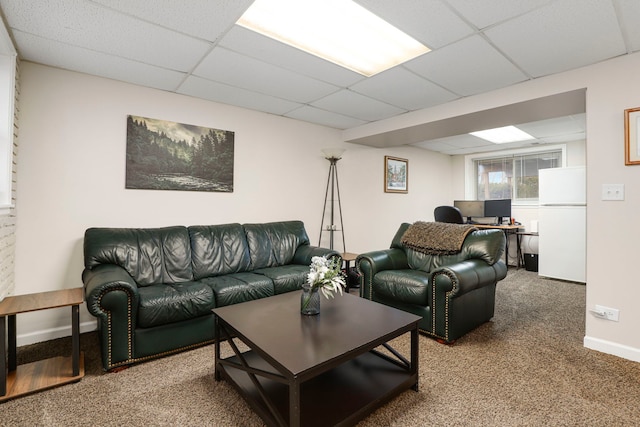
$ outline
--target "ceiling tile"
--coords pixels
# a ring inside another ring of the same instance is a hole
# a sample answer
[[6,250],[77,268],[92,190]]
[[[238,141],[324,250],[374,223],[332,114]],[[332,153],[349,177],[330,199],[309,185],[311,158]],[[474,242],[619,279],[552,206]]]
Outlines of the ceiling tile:
[[341,87],[346,87],[354,83],[366,79],[362,75],[288,45],[239,26],[235,26],[224,36],[219,45],[235,52],[253,57],[262,61]]
[[310,106],[305,105],[286,114],[287,117],[319,124],[338,129],[345,129],[361,125],[367,123],[365,121],[350,117],[345,116]]
[[454,136],[435,139],[418,143],[420,146],[427,147],[432,147],[440,145],[453,149],[466,148],[472,148],[477,149],[483,147],[496,145],[495,144],[469,134],[463,134]]
[[130,60],[52,41],[14,30],[13,34],[16,41],[20,47],[21,59],[41,63],[60,68],[135,84],[142,86],[171,91],[175,90],[186,75],[180,72],[169,70]]
[[555,2],[522,16],[487,30],[486,34],[496,46],[530,75],[537,77],[576,68],[626,53],[625,46],[614,9],[610,1],[592,0],[566,0]]
[[636,51],[640,49],[640,25],[637,24],[640,22],[640,2],[637,0],[618,0],[616,4],[618,5],[618,16],[623,28],[623,31],[626,37],[628,45],[627,47],[629,51]]
[[338,87],[284,69],[258,60],[241,55],[223,48],[216,48],[206,57],[194,71],[193,74],[213,81],[217,81],[225,84],[292,101],[306,103],[336,91]]
[[522,130],[537,138],[542,138],[557,135],[580,134],[586,130],[585,121],[585,114],[581,114],[581,115],[561,117],[523,124],[517,124],[517,127]]
[[[472,154],[481,152],[484,153],[507,150],[508,149],[517,148],[521,145],[518,143],[513,143],[509,144],[497,144],[483,145],[481,151],[477,148],[473,147],[463,148],[458,148],[449,152],[449,153],[453,155],[468,154]],[[527,145],[530,146],[532,142],[528,142]]]
[[214,82],[195,76],[189,76],[177,91],[179,93],[218,102],[280,115],[284,114],[300,106],[301,104],[262,94],[229,86],[221,83]]
[[505,145],[495,144],[467,135],[456,137],[451,137],[417,143],[411,145],[415,146],[433,151],[435,151],[450,155],[464,155],[482,152],[501,151],[505,149]]
[[472,34],[475,31],[440,0],[355,0],[361,5],[426,45],[432,49],[436,49]]
[[413,146],[439,152],[451,150],[455,148],[445,143],[438,140],[433,140],[431,141],[425,141],[417,143],[411,144]]
[[507,86],[527,79],[527,77],[480,36],[473,36],[438,50],[430,52],[404,64],[407,68],[428,79],[459,95],[467,96]]
[[585,140],[586,138],[586,132],[577,132],[579,133],[569,134],[551,135],[547,137],[538,138],[540,141],[546,143],[560,143],[576,141]]
[[349,90],[341,90],[310,104],[319,108],[367,121],[372,121],[379,120],[399,114],[406,111],[388,104],[364,96]]
[[13,29],[52,39],[59,42],[170,69],[188,72],[210,48],[210,44],[133,18],[92,3],[81,0],[50,0],[45,2],[37,0],[25,0],[10,2],[3,0],[2,8],[7,20]]
[[426,108],[447,102],[459,97],[435,84],[424,79],[401,67],[396,67],[355,84],[350,89],[362,94],[385,102],[407,110],[414,110]]
[[440,139],[446,143],[454,147],[459,148],[477,148],[481,147],[492,146],[496,144],[469,134],[464,134],[457,136]]
[[210,41],[214,41],[229,30],[251,4],[254,0],[192,0],[186,1],[164,0],[142,1],[120,0],[91,0],[122,12],[182,33]]
[[485,1],[469,0],[445,0],[452,6],[470,22],[479,29],[483,29],[489,26],[520,15],[551,2],[553,0],[493,0],[489,2]]
[[443,154],[452,155],[450,156],[459,155],[465,155],[477,153],[477,150],[476,150],[472,148],[453,148],[449,149],[446,149],[439,151]]

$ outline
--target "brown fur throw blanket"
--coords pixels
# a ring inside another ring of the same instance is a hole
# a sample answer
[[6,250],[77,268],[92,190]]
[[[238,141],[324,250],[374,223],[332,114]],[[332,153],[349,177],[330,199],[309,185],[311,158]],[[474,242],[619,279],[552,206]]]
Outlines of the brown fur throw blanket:
[[401,238],[401,242],[404,246],[429,255],[450,255],[460,252],[465,238],[469,233],[477,229],[473,225],[456,224],[437,222],[425,222],[417,221],[408,227],[406,231]]

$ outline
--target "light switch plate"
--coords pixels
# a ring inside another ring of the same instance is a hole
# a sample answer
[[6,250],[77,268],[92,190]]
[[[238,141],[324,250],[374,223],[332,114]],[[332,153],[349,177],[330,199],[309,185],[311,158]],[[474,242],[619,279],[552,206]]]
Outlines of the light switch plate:
[[619,201],[624,200],[624,184],[602,184],[602,200],[615,200]]

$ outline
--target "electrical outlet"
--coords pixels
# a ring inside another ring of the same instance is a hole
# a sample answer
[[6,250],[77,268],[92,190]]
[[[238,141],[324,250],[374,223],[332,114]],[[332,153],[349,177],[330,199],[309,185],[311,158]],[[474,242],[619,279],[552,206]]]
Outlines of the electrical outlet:
[[611,308],[598,305],[596,305],[595,308],[595,312],[598,313],[603,313],[602,318],[613,321],[619,321],[619,311],[620,310]]

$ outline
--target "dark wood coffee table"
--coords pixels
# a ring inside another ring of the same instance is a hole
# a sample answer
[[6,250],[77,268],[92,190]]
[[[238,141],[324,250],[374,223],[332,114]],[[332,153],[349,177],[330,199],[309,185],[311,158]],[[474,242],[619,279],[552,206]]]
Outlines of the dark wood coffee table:
[[[217,337],[235,337],[227,340],[217,340],[215,346],[215,379],[219,381],[223,377],[232,384],[267,425],[313,426],[352,425],[408,388],[418,391],[418,322],[420,317],[346,293],[329,300],[322,298],[320,315],[314,316],[300,315],[300,292],[290,293],[215,309]],[[390,340],[410,332],[411,348],[408,360],[388,344]],[[221,341],[228,342],[235,355],[224,359],[221,358]],[[241,353],[237,344],[238,339],[250,349]]]

